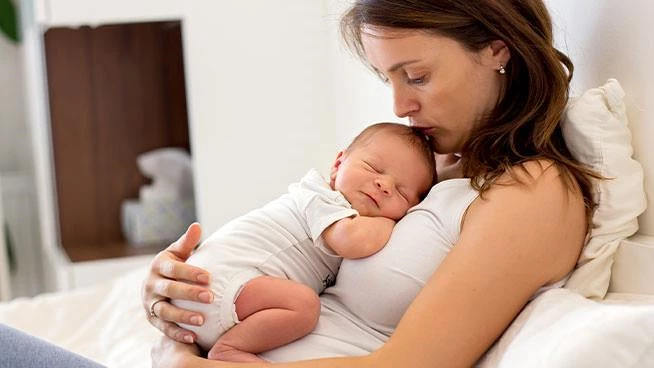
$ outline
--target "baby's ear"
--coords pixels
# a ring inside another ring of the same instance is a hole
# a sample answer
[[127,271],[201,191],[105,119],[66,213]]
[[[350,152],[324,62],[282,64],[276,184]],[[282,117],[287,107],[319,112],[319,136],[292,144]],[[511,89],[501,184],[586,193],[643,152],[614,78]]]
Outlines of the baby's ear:
[[333,164],[330,170],[330,185],[333,189],[334,188],[336,176],[338,169],[341,164],[343,159],[344,151],[339,151]]

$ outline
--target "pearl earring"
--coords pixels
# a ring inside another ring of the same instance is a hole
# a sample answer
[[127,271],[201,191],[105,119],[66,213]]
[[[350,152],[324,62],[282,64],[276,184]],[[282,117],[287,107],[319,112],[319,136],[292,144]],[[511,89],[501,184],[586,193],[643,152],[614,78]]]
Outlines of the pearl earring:
[[498,73],[501,75],[505,75],[506,74],[506,70],[503,64],[500,64],[498,69]]

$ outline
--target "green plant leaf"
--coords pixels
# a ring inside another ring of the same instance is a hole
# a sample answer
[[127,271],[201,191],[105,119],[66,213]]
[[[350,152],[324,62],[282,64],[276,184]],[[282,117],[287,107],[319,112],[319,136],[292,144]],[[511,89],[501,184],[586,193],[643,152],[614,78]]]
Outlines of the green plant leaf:
[[16,15],[16,11],[14,6],[11,0],[0,0],[0,30],[11,40],[15,42],[19,42],[18,33],[17,20]]

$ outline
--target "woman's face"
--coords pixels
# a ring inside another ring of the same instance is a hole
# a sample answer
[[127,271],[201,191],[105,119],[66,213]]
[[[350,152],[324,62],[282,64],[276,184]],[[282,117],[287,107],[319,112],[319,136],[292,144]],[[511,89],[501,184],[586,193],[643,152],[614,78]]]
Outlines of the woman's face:
[[430,137],[437,153],[460,152],[475,126],[480,122],[483,117],[490,113],[499,100],[503,76],[497,72],[501,63],[505,65],[509,58],[509,52],[503,42],[497,41],[477,52],[471,52],[452,39],[416,30],[404,30],[382,27],[366,26],[361,34],[365,52],[368,61],[388,83],[393,90],[395,114],[399,117],[408,117],[411,125],[422,129]]

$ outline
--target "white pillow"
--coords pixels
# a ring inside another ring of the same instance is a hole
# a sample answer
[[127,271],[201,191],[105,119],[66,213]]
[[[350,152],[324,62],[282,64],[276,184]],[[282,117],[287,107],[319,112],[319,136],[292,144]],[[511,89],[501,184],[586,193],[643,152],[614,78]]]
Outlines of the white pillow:
[[643,171],[640,164],[632,158],[633,152],[625,105],[623,99],[625,94],[620,85],[615,79],[609,79],[603,86],[586,91],[579,98],[571,99],[565,112],[562,124],[563,135],[572,154],[575,158],[609,179],[597,182],[594,189],[595,201],[599,204],[592,218],[592,227],[588,241],[582,252],[575,269],[565,287],[574,290],[584,296],[591,298],[603,298],[608,290],[614,254],[621,241],[635,233],[638,229],[637,217],[645,210],[646,202],[644,187]]
[[561,289],[553,289],[542,294],[528,305],[524,309],[499,340],[478,363],[477,368],[574,368],[583,367],[602,368],[625,367],[654,367],[654,305],[623,302],[612,304],[605,304],[589,300],[569,290]]

